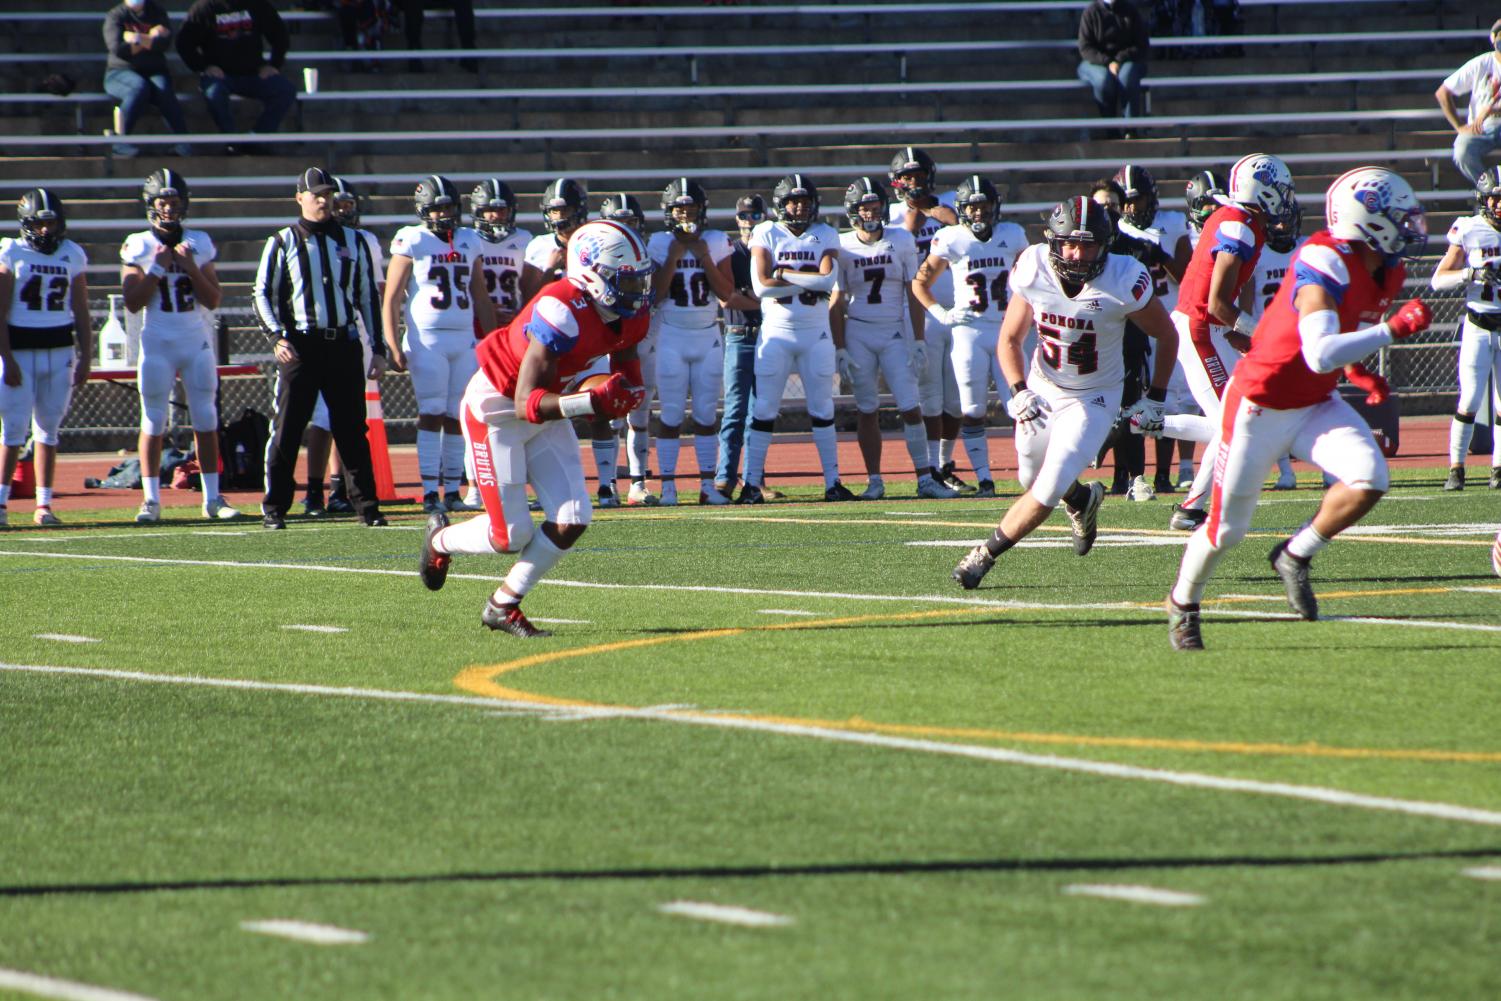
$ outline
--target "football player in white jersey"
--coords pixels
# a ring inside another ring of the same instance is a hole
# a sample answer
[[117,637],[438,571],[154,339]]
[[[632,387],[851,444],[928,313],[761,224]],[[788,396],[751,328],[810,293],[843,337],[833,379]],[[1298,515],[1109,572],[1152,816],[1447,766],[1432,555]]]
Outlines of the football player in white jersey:
[[[1124,384],[1123,341],[1127,319],[1158,340],[1150,388],[1132,410],[1142,423],[1160,423],[1178,336],[1166,310],[1155,300],[1148,270],[1132,257],[1108,253],[1115,231],[1107,208],[1079,195],[1056,205],[1047,222],[1047,243],[1026,248],[1009,276],[1011,296],[1001,330],[1000,361],[1013,393],[1006,407],[1016,421],[1019,476],[1025,492],[1012,504],[991,536],[962,559],[951,576],[964,588],[973,590],[1003,553],[1040,526],[1061,500],[1070,518],[1075,554],[1089,553],[1097,533],[1097,514],[1106,490],[1099,480],[1086,487],[1077,480],[1095,455],[1114,422]],[[1034,322],[1039,336],[1030,374],[1025,374],[1022,341]]]
[[[1001,373],[996,348],[1000,321],[1007,310],[1008,282],[1013,262],[1026,246],[1026,236],[1020,225],[998,221],[1000,195],[993,182],[977,174],[965,177],[954,196],[961,222],[938,231],[910,289],[933,320],[950,328],[952,339],[952,363],[959,390],[961,417],[960,434],[978,482],[978,496],[995,497],[995,488],[990,467],[986,420],[990,385],[994,382],[1003,402],[1009,398],[1006,379]],[[947,309],[935,299],[930,289],[936,277],[952,268],[955,305]]]
[[[383,304],[385,335],[392,364],[398,371],[409,369],[418,406],[417,447],[424,511],[430,513],[460,504],[458,487],[464,468],[464,441],[458,419],[463,390],[476,370],[474,327],[476,320],[487,331],[496,327],[493,304],[485,290],[482,241],[477,231],[459,225],[461,208],[458,189],[445,177],[433,174],[417,183],[413,204],[420,222],[400,229],[392,240]],[[398,316],[406,317],[406,333],[398,344]],[[438,493],[441,480],[449,496]]]
[[207,319],[199,308],[217,309],[222,293],[214,266],[216,247],[207,233],[183,226],[190,206],[190,191],[185,177],[165,167],[149,174],[140,193],[150,228],[127,236],[120,250],[122,290],[127,311],[143,313],[138,370],[138,384],[142,417],[138,443],[144,498],[135,520],[140,524],[160,521],[160,476],[163,439],[168,423],[169,398],[179,374],[186,392],[204,493],[203,514],[209,518],[233,519],[240,515],[220,494],[216,360]]
[[[1257,324],[1274,298],[1290,266],[1291,259],[1300,244],[1301,224],[1301,209],[1294,197],[1287,214],[1271,222],[1267,229],[1267,239],[1257,263],[1254,276],[1242,291],[1240,306]],[[1279,476],[1271,489],[1278,490],[1296,489],[1297,482],[1290,455],[1278,459]]]
[[[1465,485],[1465,462],[1473,436],[1475,417],[1490,378],[1501,380],[1501,168],[1491,167],[1482,172],[1476,183],[1477,213],[1456,219],[1447,233],[1448,248],[1430,280],[1434,290],[1465,289],[1466,301],[1458,361],[1459,397],[1450,430],[1450,467],[1444,490],[1462,490]],[[1490,489],[1501,489],[1501,428],[1493,436]],[[1493,397],[1493,412],[1501,407],[1501,393]]]
[[671,180],[662,193],[661,204],[667,229],[651,235],[647,250],[656,268],[653,279],[656,303],[656,376],[661,425],[657,448],[662,483],[660,504],[677,504],[676,474],[681,430],[688,398],[691,393],[694,443],[700,478],[700,504],[726,505],[730,501],[713,486],[718,446],[717,410],[723,385],[724,343],[718,317],[719,308],[736,294],[730,265],[731,247],[725,232],[707,228],[708,198],[702,186],[688,177]]
[[934,479],[920,407],[916,376],[926,371],[926,348],[923,338],[923,311],[909,287],[920,265],[916,241],[905,228],[885,225],[890,200],[883,186],[872,177],[860,177],[848,186],[843,203],[852,228],[840,236],[839,283],[830,302],[831,327],[837,342],[846,346],[835,357],[852,383],[857,410],[857,438],[867,470],[868,484],[860,499],[877,500],[885,495],[881,463],[882,440],[878,420],[878,376],[883,376],[896,401],[908,450],[918,477],[918,497],[953,498],[958,493]]
[[822,467],[827,501],[855,500],[855,496],[839,480],[833,398],[837,351],[830,328],[828,298],[836,282],[840,240],[835,229],[818,221],[819,201],[817,189],[805,175],[794,173],[781,178],[772,194],[777,218],[758,225],[751,236],[752,289],[762,301],[762,327],[756,353],[754,414],[746,440],[746,482],[737,503],[762,503],[766,460],[787,380],[795,368],[803,384],[815,447]]
[[35,441],[33,460],[37,483],[35,523],[44,527],[61,524],[51,510],[58,431],[74,388],[87,378],[92,348],[84,250],[66,237],[66,217],[62,201],[44,188],[25,191],[17,203],[20,238],[0,240],[0,527],[5,527],[11,484],[29,427]]
[[[938,470],[938,479],[951,488],[967,493],[975,490],[953,474],[953,453],[959,433],[960,419],[959,391],[951,354],[952,336],[948,327],[929,316],[924,323],[927,368],[919,377],[921,407],[927,431],[931,466]],[[888,172],[894,201],[889,211],[889,222],[911,232],[916,240],[921,261],[929,255],[932,238],[942,227],[959,223],[952,193],[937,194],[936,164],[925,151],[908,145],[894,154]],[[941,272],[929,290],[940,303],[953,303],[953,273]]]
[[[319,395],[306,432],[307,493],[303,501],[304,513],[311,518],[328,514],[355,514],[355,509],[347,493],[341,458],[333,447],[330,421],[326,401]],[[358,192],[342,178],[337,176],[329,178],[335,189],[330,195],[330,213],[341,226],[354,229],[364,241],[371,257],[373,272],[377,279],[377,295],[383,299],[386,264],[383,243],[375,233],[361,227],[361,201]],[[355,316],[363,351],[365,369],[368,373],[373,351],[369,331],[365,329],[362,315]],[[330,468],[330,456],[332,460],[326,506],[324,501],[323,480],[325,470]],[[366,389],[375,384],[370,380]]]

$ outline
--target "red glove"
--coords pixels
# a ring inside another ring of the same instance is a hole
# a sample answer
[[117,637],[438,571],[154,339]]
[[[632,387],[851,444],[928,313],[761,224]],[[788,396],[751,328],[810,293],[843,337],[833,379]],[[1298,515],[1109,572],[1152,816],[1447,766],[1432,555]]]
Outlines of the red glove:
[[1400,340],[1427,329],[1431,322],[1431,312],[1424,302],[1418,299],[1413,299],[1400,307],[1386,323],[1394,339]]
[[611,418],[625,417],[646,398],[644,388],[637,386],[629,386],[621,373],[615,373],[607,380],[598,386],[587,390],[594,414]]
[[1353,363],[1345,367],[1344,376],[1352,385],[1367,392],[1366,403],[1373,406],[1382,404],[1389,398],[1390,388],[1386,379],[1380,375],[1372,372],[1360,363]]

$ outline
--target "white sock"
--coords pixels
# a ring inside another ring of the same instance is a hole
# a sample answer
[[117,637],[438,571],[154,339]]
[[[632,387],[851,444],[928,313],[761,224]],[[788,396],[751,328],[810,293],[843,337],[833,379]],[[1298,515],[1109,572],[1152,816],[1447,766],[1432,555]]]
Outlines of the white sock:
[[9,496],[12,488],[10,482],[6,482],[0,485],[0,507],[5,506],[8,502]]
[[935,470],[941,469],[942,464],[941,455],[941,442],[937,439],[927,439],[926,446],[927,464]]
[[1291,555],[1305,560],[1310,559],[1318,553],[1329,544],[1331,540],[1324,537],[1314,529],[1310,521],[1290,539],[1286,549]]
[[1198,604],[1201,600],[1208,580],[1221,555],[1221,551],[1214,549],[1209,542],[1207,530],[1200,526],[1190,537],[1186,546],[1177,579],[1171,593],[1173,601],[1181,606]]
[[156,476],[142,476],[142,485],[144,496],[144,500],[160,503],[160,475]]
[[220,474],[216,473],[202,472],[201,479],[205,500],[220,497]]
[[419,471],[424,494],[437,492],[441,471],[442,445],[442,432],[438,430],[428,430],[418,429],[416,437]]
[[36,503],[38,507],[50,507],[53,497],[54,488],[50,487],[37,486],[36,491]]
[[766,461],[772,439],[772,431],[762,431],[752,427],[747,430],[745,438],[745,482],[760,487],[764,485]]
[[467,521],[446,527],[434,536],[433,545],[438,552],[452,554],[489,555],[498,552],[491,543],[490,528],[490,519],[488,514],[482,514]]
[[658,472],[661,479],[667,481],[675,476],[680,449],[680,438],[659,437],[657,441],[657,452],[660,468]]
[[592,441],[591,446],[597,473],[598,486],[614,489],[617,471],[619,444],[618,438],[613,436],[609,439]]
[[1216,430],[1214,422],[1202,415],[1190,414],[1173,414],[1164,417],[1164,425],[1163,436],[1172,438],[1206,443],[1212,439]]
[[566,551],[553,544],[540,527],[520,553],[505,580],[505,586],[514,597],[497,590],[496,603],[514,603],[527,594],[544,575],[558,563]]
[[985,425],[966,425],[961,428],[961,433],[968,458],[978,480],[992,480],[988,451],[988,440]]
[[627,431],[628,462],[631,480],[639,480],[645,477],[649,461],[651,442],[648,428],[629,425]]
[[939,451],[939,460],[938,465],[940,468],[948,466],[953,460],[953,455],[956,444],[956,440],[951,438],[945,438],[940,440]]
[[712,485],[718,460],[718,450],[719,440],[717,434],[695,434],[694,439],[694,447],[701,481]]
[[916,473],[922,475],[930,466],[925,429],[920,421],[912,424],[904,424],[903,429],[904,440]]
[[459,491],[467,450],[462,432],[445,430],[442,434],[441,457],[441,474],[445,491],[455,493]]
[[1450,466],[1462,465],[1465,463],[1473,436],[1475,427],[1473,422],[1462,422],[1456,419],[1451,421],[1449,440]]
[[812,436],[823,472],[826,489],[833,486],[839,478],[839,471],[837,455],[837,434],[834,425],[816,425],[812,426]]

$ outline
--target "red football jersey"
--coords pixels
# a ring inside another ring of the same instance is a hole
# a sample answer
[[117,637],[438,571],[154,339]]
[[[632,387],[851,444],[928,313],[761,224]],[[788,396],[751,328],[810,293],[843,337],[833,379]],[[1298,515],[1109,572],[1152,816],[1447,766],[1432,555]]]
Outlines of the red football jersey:
[[558,358],[556,381],[542,388],[559,393],[569,380],[586,370],[600,357],[619,352],[641,342],[647,335],[650,319],[649,311],[608,324],[603,321],[582,287],[565,277],[544,286],[507,326],[491,331],[476,347],[479,363],[492,385],[513,399],[521,360],[532,340],[542,341]]
[[1206,222],[1180,286],[1176,310],[1191,319],[1191,328],[1207,330],[1210,319],[1208,309],[1208,297],[1217,253],[1232,252],[1241,260],[1229,300],[1236,302],[1244,285],[1253,277],[1256,264],[1266,239],[1265,228],[1252,213],[1236,206],[1222,206],[1212,213]]
[[1298,313],[1293,302],[1303,285],[1316,284],[1328,289],[1335,300],[1342,334],[1380,323],[1405,280],[1405,267],[1400,263],[1387,266],[1378,272],[1379,284],[1364,265],[1355,249],[1323,229],[1298,248],[1289,264],[1288,272],[1257,328],[1250,351],[1239,363],[1232,377],[1248,400],[1276,409],[1293,409],[1317,404],[1331,395],[1341,376],[1342,368],[1326,373],[1313,372],[1303,357]]

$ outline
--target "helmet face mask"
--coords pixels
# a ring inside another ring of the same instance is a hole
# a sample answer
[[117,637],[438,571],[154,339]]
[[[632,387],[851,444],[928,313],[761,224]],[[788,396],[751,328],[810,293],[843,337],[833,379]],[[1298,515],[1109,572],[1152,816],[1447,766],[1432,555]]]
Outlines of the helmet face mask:
[[146,217],[153,229],[164,234],[173,242],[180,238],[183,222],[187,216],[190,202],[190,193],[186,180],[175,171],[164,168],[155,171],[146,178],[141,191],[141,195]]
[[588,218],[587,195],[582,185],[570,178],[560,178],[547,186],[543,193],[540,206],[545,228],[563,240],[567,240]]
[[706,227],[709,207],[706,192],[700,184],[686,177],[673,179],[664,189],[660,201],[664,222],[670,231],[690,236],[697,236]]
[[986,241],[991,237],[998,214],[1000,202],[999,191],[991,181],[978,175],[970,175],[961,182],[956,193],[955,203],[961,224],[966,226],[979,240]]
[[644,234],[645,220],[644,213],[639,201],[635,196],[624,193],[607,196],[602,203],[599,212],[599,218],[618,222],[630,227],[639,234]]
[[1126,164],[1112,178],[1120,187],[1124,197],[1121,211],[1124,218],[1138,229],[1148,229],[1155,219],[1160,203],[1157,185],[1148,171],[1136,165]]
[[936,165],[930,156],[920,149],[909,146],[901,149],[893,156],[888,172],[894,196],[905,200],[929,198],[936,187]]
[[417,214],[425,228],[442,238],[451,239],[454,231],[460,223],[460,204],[458,192],[450,180],[439,175],[432,175],[420,181],[414,194],[414,203]]
[[474,228],[486,239],[493,242],[500,242],[515,232],[515,197],[508,185],[496,178],[490,178],[477,185],[471,192],[470,203]]
[[844,207],[852,229],[858,232],[879,234],[883,231],[890,200],[883,186],[872,177],[860,177],[847,187],[844,198]]
[[567,276],[583,286],[599,310],[609,318],[629,318],[649,310],[653,300],[652,285],[653,263],[647,253],[644,241],[630,228],[613,219],[587,222],[575,230],[569,242],[567,256]]
[[1427,230],[1424,212],[1411,187],[1400,175],[1381,167],[1362,167],[1345,173],[1330,186],[1326,198],[1326,220],[1329,231],[1337,239],[1363,242],[1390,259],[1414,259],[1426,246]]
[[1501,167],[1492,166],[1483,171],[1476,183],[1475,191],[1477,211],[1493,228],[1501,229]]
[[1221,175],[1209,169],[1198,173],[1186,184],[1185,199],[1189,221],[1195,231],[1201,231],[1208,218],[1220,205],[1218,196],[1224,196],[1227,183]]
[[1296,246],[1301,234],[1301,209],[1295,197],[1283,215],[1269,224],[1267,232],[1267,246],[1277,253],[1285,254],[1291,252]]
[[819,208],[818,189],[801,174],[791,174],[781,179],[774,190],[773,203],[781,222],[795,233],[801,233],[817,219]]
[[336,221],[343,226],[356,227],[360,225],[361,206],[357,192],[339,177],[333,177],[334,191],[330,193],[329,202],[331,213]]
[[1049,248],[1049,261],[1056,275],[1065,282],[1081,285],[1099,276],[1107,266],[1109,254],[1108,248],[1115,235],[1108,208],[1085,196],[1076,196],[1058,204],[1049,215],[1046,227],[1046,236]]
[[66,232],[66,219],[61,200],[42,187],[26,191],[17,203],[17,214],[20,225],[21,242],[42,254],[52,254],[58,249]]

